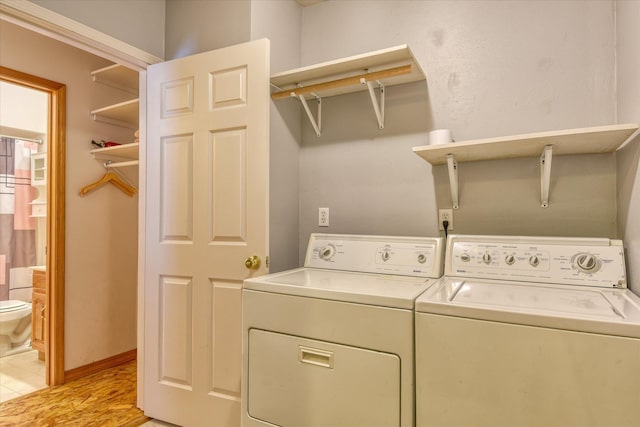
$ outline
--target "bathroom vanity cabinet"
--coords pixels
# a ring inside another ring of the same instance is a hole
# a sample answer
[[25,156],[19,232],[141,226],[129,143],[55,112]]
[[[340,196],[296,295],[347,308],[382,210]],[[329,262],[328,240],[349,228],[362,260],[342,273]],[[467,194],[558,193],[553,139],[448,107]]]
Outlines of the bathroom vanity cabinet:
[[40,360],[45,360],[45,332],[46,300],[46,272],[42,270],[33,270],[32,311],[32,338],[31,345],[33,349],[38,350],[38,356]]

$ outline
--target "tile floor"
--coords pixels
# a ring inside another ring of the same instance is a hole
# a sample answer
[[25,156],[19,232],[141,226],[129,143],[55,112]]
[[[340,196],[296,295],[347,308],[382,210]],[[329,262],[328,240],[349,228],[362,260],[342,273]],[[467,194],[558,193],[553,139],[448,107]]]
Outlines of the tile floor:
[[0,403],[47,387],[45,380],[45,366],[43,361],[38,360],[38,352],[35,350],[25,352],[0,358]]

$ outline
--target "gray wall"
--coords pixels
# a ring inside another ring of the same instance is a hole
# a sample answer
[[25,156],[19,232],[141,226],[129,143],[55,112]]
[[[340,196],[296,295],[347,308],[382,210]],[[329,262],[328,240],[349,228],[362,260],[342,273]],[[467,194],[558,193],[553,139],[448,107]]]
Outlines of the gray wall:
[[[271,273],[298,267],[299,194],[299,154],[302,126],[299,103],[275,102],[272,99],[270,111],[270,244]],[[302,8],[293,0],[261,0],[252,2],[251,13],[251,39],[269,38],[271,42],[271,70],[272,74],[285,70],[296,68],[300,65]]]
[[249,41],[251,28],[250,0],[235,0],[231,1],[219,0],[166,0],[166,25],[165,29],[166,39],[165,43],[166,59],[173,59],[182,57],[244,42]]
[[[415,84],[387,89],[386,129],[377,131],[370,103],[363,93],[330,98],[323,101],[323,136],[318,138],[304,121],[300,171],[300,260],[309,234],[316,231],[425,235],[437,235],[437,207],[450,207],[446,176],[411,153],[411,147],[426,144],[428,131],[438,128],[451,128],[455,140],[463,140],[615,123],[615,83],[614,9],[612,1],[514,2],[468,1],[332,1],[303,8],[302,37],[302,66],[405,43],[409,44],[427,76],[426,85]],[[538,160],[462,164],[460,174],[461,208],[454,212],[455,232],[473,232],[616,236],[615,193],[615,161],[611,155],[553,159],[550,209],[540,209]],[[330,207],[330,229],[317,228],[317,208]],[[595,200],[588,187],[596,184],[599,192]]]
[[[640,1],[616,1],[617,29],[617,111],[619,123],[640,123],[640,25]],[[618,179],[618,216],[619,236],[624,239],[627,250],[627,261],[630,274],[630,284],[635,293],[640,295],[640,172],[638,168],[640,157],[640,137],[636,137],[631,143],[617,153]]]
[[164,44],[165,0],[93,0],[89,1],[69,0],[31,0],[31,2],[72,19],[161,58],[164,58]]

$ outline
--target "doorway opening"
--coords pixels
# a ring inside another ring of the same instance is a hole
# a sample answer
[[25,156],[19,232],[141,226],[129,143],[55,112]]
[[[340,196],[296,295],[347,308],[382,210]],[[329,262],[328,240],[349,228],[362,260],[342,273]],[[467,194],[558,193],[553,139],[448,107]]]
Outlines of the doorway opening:
[[45,367],[45,381],[48,386],[64,383],[64,282],[65,250],[65,158],[66,86],[62,84],[5,67],[0,66],[0,81],[44,92],[48,95],[46,141],[46,154],[38,171],[40,177],[46,180],[46,204],[44,210],[46,229],[44,239],[46,243],[44,286],[45,294],[33,317],[41,325],[43,336]]

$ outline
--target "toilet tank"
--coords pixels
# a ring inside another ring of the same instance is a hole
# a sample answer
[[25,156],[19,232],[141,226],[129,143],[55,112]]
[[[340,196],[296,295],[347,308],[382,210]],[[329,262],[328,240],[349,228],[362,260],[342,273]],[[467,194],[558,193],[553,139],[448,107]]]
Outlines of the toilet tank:
[[28,267],[19,267],[10,269],[9,291],[8,300],[18,300],[26,302],[32,302],[33,274],[33,270]]

